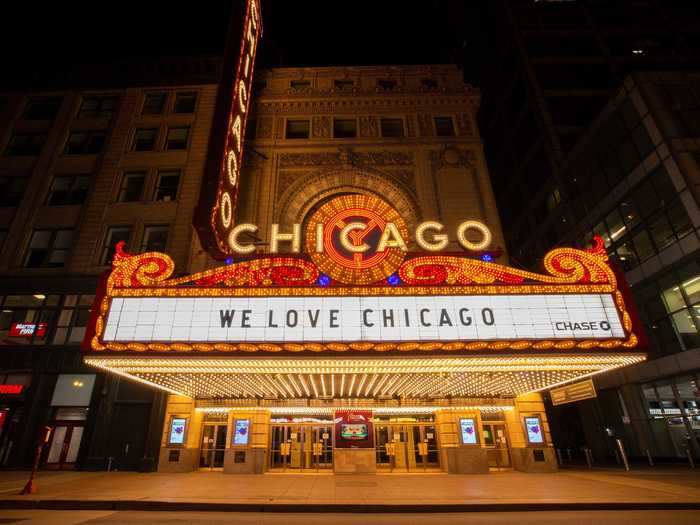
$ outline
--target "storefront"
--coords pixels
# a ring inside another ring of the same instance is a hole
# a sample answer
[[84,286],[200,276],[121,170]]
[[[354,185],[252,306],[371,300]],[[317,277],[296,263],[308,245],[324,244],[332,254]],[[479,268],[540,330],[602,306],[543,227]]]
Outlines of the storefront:
[[[407,253],[408,230],[396,210],[380,199],[357,195],[332,198],[313,213],[305,226],[305,254],[301,253],[301,226],[283,234],[275,227],[271,244],[289,243],[289,254],[232,258],[228,264],[193,275],[173,278],[174,265],[167,255],[154,252],[131,256],[120,247],[103,294],[98,297],[88,329],[84,359],[87,364],[169,392],[158,470],[173,472],[219,469],[228,473],[325,471],[338,473],[427,472],[473,473],[512,468],[528,472],[550,472],[557,468],[541,392],[551,387],[644,360],[625,300],[600,244],[588,250],[554,249],[545,259],[546,274],[531,273],[492,262],[489,254],[490,230],[475,220],[460,224],[455,235],[466,253],[438,255],[442,225],[432,222],[420,224],[413,235],[425,252]],[[255,225],[235,227],[229,241],[240,252],[248,250],[237,234]]]

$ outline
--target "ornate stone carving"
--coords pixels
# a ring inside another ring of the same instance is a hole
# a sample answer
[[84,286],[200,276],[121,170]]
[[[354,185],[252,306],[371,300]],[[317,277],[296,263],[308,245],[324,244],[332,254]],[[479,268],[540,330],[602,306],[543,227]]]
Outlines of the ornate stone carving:
[[414,165],[414,155],[411,153],[385,150],[379,151],[355,151],[350,148],[343,148],[336,152],[304,153],[284,153],[279,155],[279,167],[286,167],[314,166],[329,165],[370,165],[377,166],[410,165]]
[[432,120],[430,114],[418,114],[418,124],[419,132],[421,136],[432,136],[433,134]]
[[285,119],[283,118],[277,118],[275,124],[276,129],[275,132],[275,138],[280,139],[284,138],[285,126]]
[[448,147],[440,151],[430,151],[430,160],[433,170],[438,170],[444,166],[457,167],[469,167],[473,168],[475,165],[475,156],[473,150],[464,150],[453,147]]
[[279,198],[285,190],[289,188],[297,179],[307,176],[311,172],[307,170],[279,170],[277,180],[276,193]]
[[273,122],[272,117],[260,117],[258,120],[258,126],[256,135],[256,139],[268,139],[272,138],[272,134]]
[[330,116],[315,116],[312,120],[312,136],[315,138],[330,138]]
[[457,131],[458,135],[463,136],[470,136],[474,134],[473,126],[470,117],[467,113],[458,113],[457,116]]
[[336,165],[340,164],[340,154],[337,152],[322,152],[320,153],[284,153],[279,155],[279,167],[286,167],[311,166],[330,165]]
[[379,127],[378,118],[375,116],[361,116],[359,120],[360,125],[359,128],[359,135],[362,137],[379,137]]
[[406,124],[406,136],[409,137],[414,137],[415,135],[415,130],[416,126],[415,121],[413,115],[408,115],[405,120]]
[[413,170],[407,169],[400,169],[396,170],[385,171],[403,184],[408,187],[415,192],[416,190],[415,178],[415,174]]

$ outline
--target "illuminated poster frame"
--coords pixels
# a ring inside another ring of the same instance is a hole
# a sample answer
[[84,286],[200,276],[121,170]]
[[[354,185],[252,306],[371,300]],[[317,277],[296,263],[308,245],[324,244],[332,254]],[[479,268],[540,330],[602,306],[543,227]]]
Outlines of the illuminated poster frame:
[[246,446],[249,444],[250,432],[250,419],[235,419],[233,425],[233,431],[232,446]]
[[167,442],[169,446],[185,446],[187,439],[187,435],[189,423],[189,418],[175,415],[172,415],[170,419],[167,432],[168,432]]
[[[477,419],[473,417],[467,418],[460,418],[459,423],[460,434],[460,438],[462,445],[469,446],[479,445],[479,440],[477,426]],[[470,436],[468,429],[471,428],[472,432]]]
[[523,416],[523,420],[525,435],[528,445],[533,446],[541,446],[545,445],[545,439],[541,416],[537,415],[527,415]]

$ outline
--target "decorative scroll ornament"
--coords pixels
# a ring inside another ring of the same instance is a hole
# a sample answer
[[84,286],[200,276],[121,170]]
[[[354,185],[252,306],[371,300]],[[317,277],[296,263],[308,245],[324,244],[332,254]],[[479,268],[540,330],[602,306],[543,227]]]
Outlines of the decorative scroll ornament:
[[544,266],[549,275],[544,275],[475,259],[453,256],[428,256],[418,257],[405,261],[399,269],[399,275],[403,282],[410,285],[458,285],[503,283],[508,284],[521,284],[527,282],[554,284],[592,283],[616,285],[616,278],[607,263],[608,256],[602,246],[602,238],[596,237],[593,247],[584,251],[571,248],[560,248],[550,251],[544,258]]

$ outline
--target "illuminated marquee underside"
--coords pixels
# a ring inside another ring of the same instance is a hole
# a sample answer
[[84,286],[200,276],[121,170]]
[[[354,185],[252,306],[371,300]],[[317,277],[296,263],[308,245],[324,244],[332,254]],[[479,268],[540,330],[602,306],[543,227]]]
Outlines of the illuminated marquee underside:
[[200,399],[265,398],[288,399],[302,398],[311,399],[425,398],[517,396],[528,392],[543,390],[562,383],[642,361],[644,355],[634,354],[615,354],[543,356],[532,357],[518,356],[439,358],[359,359],[250,359],[187,357],[142,358],[138,357],[91,357],[84,359],[87,364],[119,374],[170,392]]

